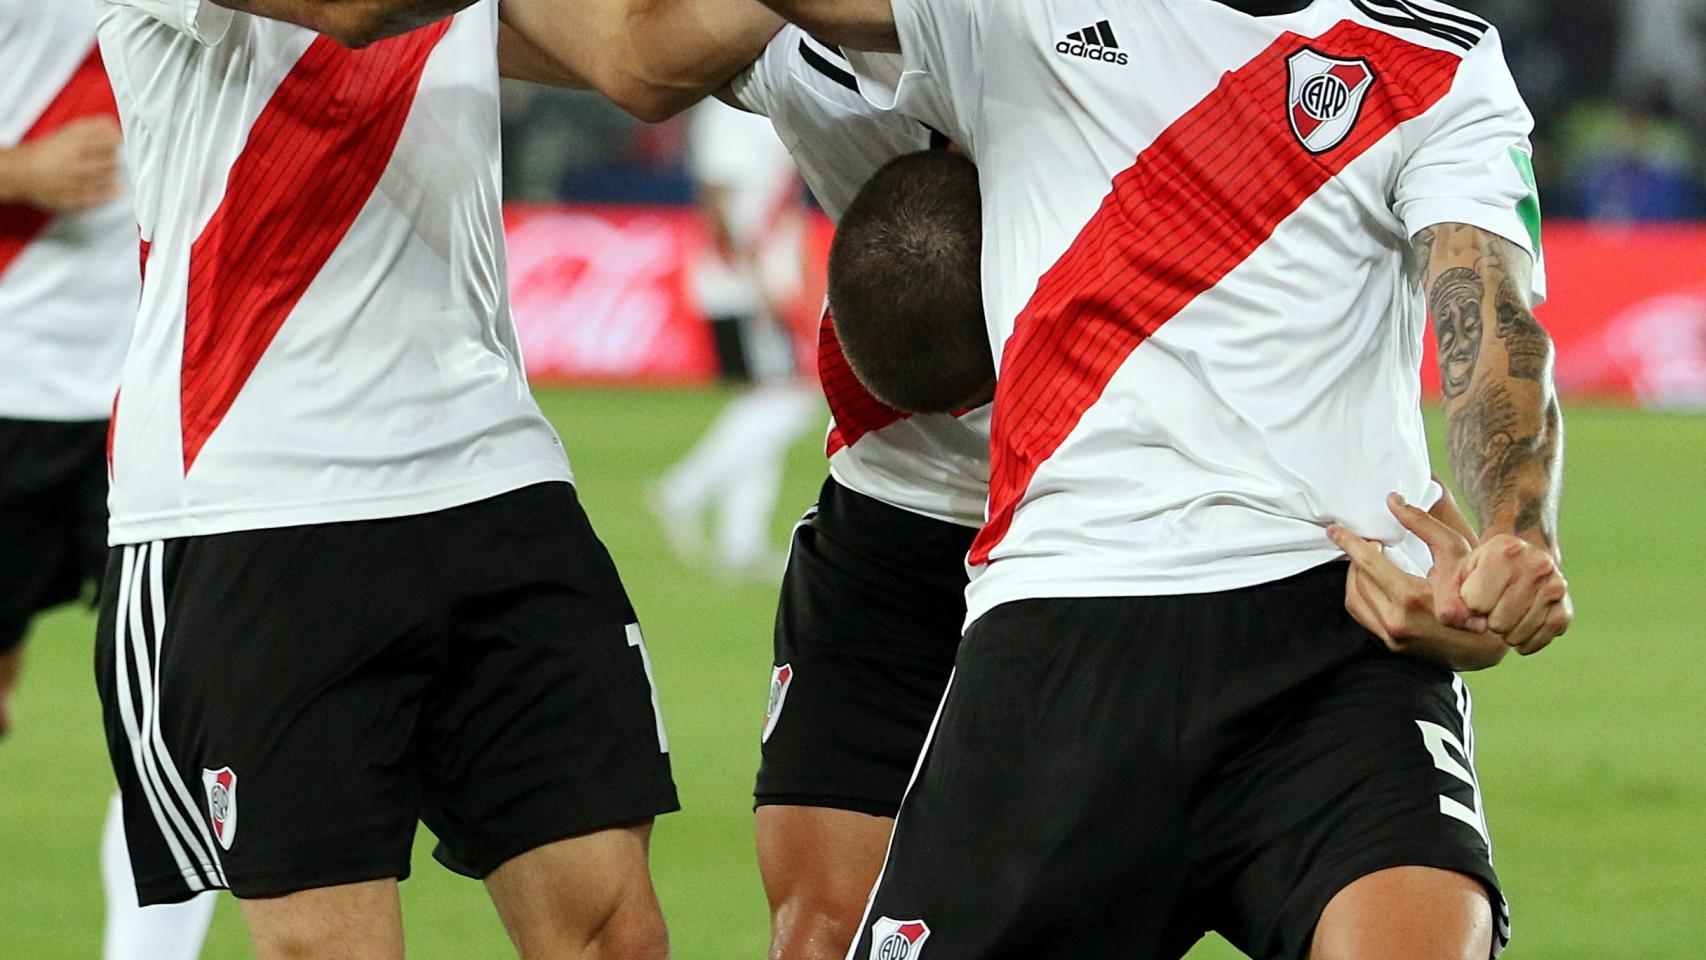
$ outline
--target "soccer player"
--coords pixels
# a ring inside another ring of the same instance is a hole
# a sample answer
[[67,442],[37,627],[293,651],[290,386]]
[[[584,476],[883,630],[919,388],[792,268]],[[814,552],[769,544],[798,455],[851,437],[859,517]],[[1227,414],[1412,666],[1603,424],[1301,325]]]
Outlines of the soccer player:
[[[114,101],[95,43],[96,7],[79,4],[34,5],[20,0],[0,0],[0,60],[10,67],[0,79],[0,739],[12,726],[11,701],[22,669],[26,636],[37,613],[76,598],[100,580],[106,557],[106,440],[110,410],[127,344],[138,291],[133,215],[118,163],[120,138]],[[139,909],[127,856],[122,856],[122,824],[114,802],[105,829],[100,859],[107,893],[106,960],[190,960],[199,954],[215,905],[211,894],[181,905]]]
[[[1509,935],[1475,773],[1467,689],[1445,669],[1385,654],[1345,612],[1340,527],[1386,544],[1393,560],[1420,574],[1427,553],[1383,502],[1394,478],[1405,502],[1433,502],[1415,373],[1425,303],[1440,329],[1454,470],[1484,526],[1481,546],[1433,570],[1440,614],[1459,625],[1478,615],[1518,653],[1536,653],[1567,627],[1572,609],[1557,564],[1556,521],[1563,437],[1546,337],[1530,310],[1545,286],[1527,140],[1531,124],[1488,24],[1437,2],[1346,0],[1080,4],[1022,0],[771,0],[821,38],[900,53],[859,63],[873,95],[945,132],[978,163],[986,208],[983,284],[1000,377],[993,426],[990,519],[973,548],[968,620],[954,681],[896,828],[893,845],[853,956],[929,957],[1179,955],[1211,928],[1254,956],[1477,958],[1499,951]],[[1515,557],[1525,590],[1485,573],[1493,557]]]
[[[669,471],[652,492],[654,509],[684,563],[712,562],[718,571],[734,579],[772,579],[782,566],[770,543],[771,522],[780,492],[786,451],[818,415],[822,401],[797,373],[794,339],[788,327],[787,304],[802,284],[808,212],[794,162],[768,122],[709,99],[690,113],[688,161],[711,240],[689,269],[693,297],[711,323],[725,377],[747,388],[724,409],[687,456]],[[714,550],[705,558],[703,530],[706,513],[712,513]]]
[[667,939],[646,863],[651,820],[677,806],[646,645],[615,568],[578,503],[562,445],[528,392],[507,306],[498,155],[497,6],[489,1],[389,40],[318,17],[319,5],[258,0],[241,6],[340,31],[359,51],[298,25],[192,0],[111,0],[99,28],[135,178],[146,277],[113,429],[110,553],[96,663],[141,902],[177,902],[211,887],[237,895],[259,957],[402,957],[399,889],[419,822],[434,830],[445,865],[484,882],[520,956],[663,958]]
[[[758,794],[758,843],[773,924],[772,955],[791,958],[841,957],[850,944],[887,844],[892,819],[950,673],[963,619],[966,551],[981,520],[987,473],[987,416],[909,416],[865,391],[843,357],[836,326],[826,318],[822,354],[833,411],[832,472],[819,505],[796,532],[776,635],[776,662]],[[869,288],[854,307],[866,314],[890,297],[889,330],[916,316],[933,322],[957,347],[890,351],[913,362],[910,379],[888,398],[898,406],[964,409],[981,405],[962,388],[936,392],[917,367],[987,378],[990,363],[976,282],[977,187],[964,162],[941,150],[881,169],[893,158],[947,142],[920,123],[873,108],[859,96],[842,53],[790,26],[721,94],[725,100],[769,116],[791,148],[809,184],[840,226],[831,272]],[[715,86],[716,69],[702,74],[663,70],[653,50],[701,64],[732,49],[718,44],[656,41],[647,25],[613,11],[595,21],[627,23],[625,37],[588,40],[552,14],[552,3],[512,3],[505,18],[540,54],[536,80],[597,87],[638,115],[657,120]],[[1467,669],[1495,664],[1509,648],[1497,637],[1447,629],[1433,618],[1427,581],[1404,574],[1375,552],[1352,579],[1359,616],[1397,652],[1442,659]],[[1410,520],[1451,550],[1464,551],[1468,542],[1423,518]],[[736,1],[707,19],[730,26],[751,11]],[[1434,511],[1468,530],[1448,497]],[[843,429],[854,429],[852,444],[833,444]],[[647,6],[656,15],[692,5]],[[668,74],[670,84],[643,80]]]

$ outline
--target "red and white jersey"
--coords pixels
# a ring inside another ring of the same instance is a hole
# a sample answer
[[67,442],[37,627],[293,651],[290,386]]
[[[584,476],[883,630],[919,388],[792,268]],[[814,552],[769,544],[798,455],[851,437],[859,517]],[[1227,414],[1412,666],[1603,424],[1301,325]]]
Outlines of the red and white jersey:
[[[93,210],[56,215],[25,204],[0,204],[0,417],[60,421],[99,421],[109,417],[139,296],[134,223],[129,193]],[[68,123],[93,116],[116,117],[116,107],[97,48],[95,32],[99,9],[93,0],[66,0],[45,4],[23,0],[0,1],[0,150],[44,137]]]
[[984,287],[1000,381],[994,410],[990,518],[973,550],[972,619],[1003,602],[1033,597],[1194,594],[1269,582],[1341,557],[1324,532],[1333,521],[1392,546],[1393,560],[1418,573],[1430,563],[1426,549],[1391,518],[1383,499],[1393,490],[1422,505],[1435,500],[1420,404],[1424,297],[1410,264],[1412,237],[1439,222],[1467,222],[1537,251],[1539,226],[1528,139],[1533,123],[1507,68],[1498,35],[1483,21],[1433,0],[1315,0],[1292,12],[1257,17],[1215,0],[894,0],[904,56],[857,58],[871,97],[937,127],[967,149],[978,164],[985,205]]
[[[964,526],[982,526],[988,491],[988,407],[960,416],[910,416],[880,403],[862,387],[843,356],[829,315],[824,316],[819,339],[819,373],[833,416],[827,444],[832,476],[844,486],[901,509]],[[801,175],[832,221],[837,221],[861,188],[884,164],[900,156],[946,144],[943,138],[918,121],[873,106],[862,97],[846,57],[835,47],[821,44],[791,24],[774,38],[760,58],[734,81],[733,92],[744,108],[769,118],[800,169]]]
[[495,0],[486,0],[447,21],[354,52],[304,29],[192,0],[111,0],[99,34],[126,130],[145,255],[142,306],[117,408],[113,452],[112,539],[118,543],[432,512],[570,475],[562,445],[529,393],[507,301],[502,227]]

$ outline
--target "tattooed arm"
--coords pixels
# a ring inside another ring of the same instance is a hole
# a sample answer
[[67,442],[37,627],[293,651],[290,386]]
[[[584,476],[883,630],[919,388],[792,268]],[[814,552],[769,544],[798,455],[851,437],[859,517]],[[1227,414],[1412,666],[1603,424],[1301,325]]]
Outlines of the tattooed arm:
[[1472,614],[1488,616],[1489,629],[1507,637],[1519,652],[1534,653],[1568,628],[1572,613],[1567,587],[1559,571],[1558,514],[1562,475],[1563,423],[1552,375],[1553,343],[1534,317],[1530,301],[1533,260],[1521,247],[1486,231],[1459,224],[1444,224],[1422,231],[1416,242],[1420,270],[1438,336],[1452,467],[1462,493],[1481,521],[1482,544],[1468,557],[1459,573],[1463,598]]

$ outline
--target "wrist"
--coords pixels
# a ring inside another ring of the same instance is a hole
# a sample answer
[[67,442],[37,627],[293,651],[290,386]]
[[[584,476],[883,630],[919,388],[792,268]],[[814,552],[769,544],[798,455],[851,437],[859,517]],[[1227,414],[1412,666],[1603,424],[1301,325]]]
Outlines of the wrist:
[[0,150],[0,202],[11,203],[33,203],[35,173],[32,152],[27,145]]
[[1501,536],[1508,536],[1522,541],[1544,552],[1556,562],[1561,564],[1561,551],[1557,543],[1557,538],[1554,533],[1535,527],[1517,529],[1509,524],[1490,524],[1481,532],[1482,544]]

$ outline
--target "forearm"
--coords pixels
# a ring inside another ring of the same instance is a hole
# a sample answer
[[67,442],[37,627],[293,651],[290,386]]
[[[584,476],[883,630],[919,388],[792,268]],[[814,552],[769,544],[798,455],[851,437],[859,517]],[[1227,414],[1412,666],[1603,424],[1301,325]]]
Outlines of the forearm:
[[761,0],[765,4],[788,21],[798,24],[822,41],[862,50],[897,53],[901,51],[893,17],[892,0]]
[[504,0],[500,10],[507,28],[557,64],[561,75],[579,80],[643,120],[665,120],[717,91],[755,60],[783,23],[778,17],[753,0]]
[[235,10],[299,25],[328,36],[350,47],[361,47],[386,38],[403,34],[445,18],[471,5],[475,0],[211,0],[216,4]]
[[1431,228],[1418,238],[1423,275],[1440,347],[1450,457],[1458,486],[1480,520],[1482,538],[1511,533],[1558,555],[1557,525],[1562,476],[1563,422],[1553,377],[1553,344],[1533,315],[1530,300],[1532,261],[1526,252],[1510,242],[1476,228],[1452,224]]
[[506,24],[501,24],[499,33],[498,52],[500,73],[504,78],[560,88],[587,89],[590,84],[558,59],[545,52]]
[[27,151],[23,148],[0,149],[0,203],[15,203],[26,202],[30,194],[31,169],[27,161]]

